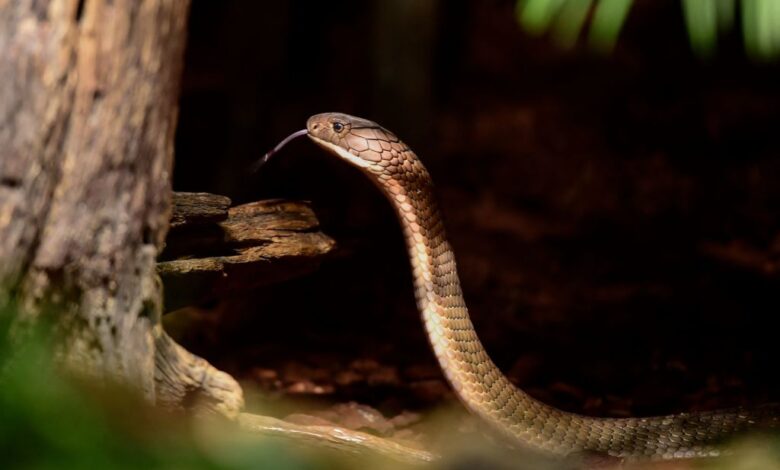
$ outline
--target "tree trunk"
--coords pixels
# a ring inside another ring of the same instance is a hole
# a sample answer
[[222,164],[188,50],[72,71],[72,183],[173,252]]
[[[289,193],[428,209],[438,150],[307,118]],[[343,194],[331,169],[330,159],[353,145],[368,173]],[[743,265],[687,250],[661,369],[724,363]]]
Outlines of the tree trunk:
[[161,329],[162,296],[154,262],[167,230],[171,195],[170,181],[178,93],[185,42],[189,0],[0,0],[0,273],[0,309],[13,305],[23,325],[37,322],[46,314],[64,334],[60,349],[67,363],[92,376],[114,379],[140,390],[150,401],[183,407],[201,395],[210,408],[234,415],[242,405],[241,390],[233,379],[176,345]]

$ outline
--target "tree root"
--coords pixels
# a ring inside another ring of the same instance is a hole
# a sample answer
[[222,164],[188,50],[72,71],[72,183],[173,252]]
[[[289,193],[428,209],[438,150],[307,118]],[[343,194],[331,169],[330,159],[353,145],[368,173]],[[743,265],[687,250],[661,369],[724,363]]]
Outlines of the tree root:
[[155,329],[155,369],[156,401],[158,405],[171,409],[191,409],[198,413],[223,415],[229,418],[236,418],[244,405],[243,392],[239,384],[232,376],[215,368],[205,360],[191,353],[179,345],[163,331],[159,324]]
[[335,449],[340,452],[362,455],[375,454],[409,464],[422,464],[432,462],[438,459],[437,455],[427,451],[414,448],[392,440],[357,431],[336,426],[314,425],[302,425],[288,422],[270,417],[245,413],[239,413],[237,421],[241,429],[266,436],[293,440],[296,444],[300,443],[321,448]]

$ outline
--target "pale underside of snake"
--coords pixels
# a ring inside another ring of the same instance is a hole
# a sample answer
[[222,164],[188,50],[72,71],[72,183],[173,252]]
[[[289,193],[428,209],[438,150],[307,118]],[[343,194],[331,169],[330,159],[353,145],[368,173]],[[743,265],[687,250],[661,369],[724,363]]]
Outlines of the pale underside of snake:
[[751,409],[733,409],[642,418],[595,418],[562,411],[536,400],[512,384],[492,361],[481,343],[471,322],[461,289],[453,251],[446,236],[430,175],[414,152],[392,133],[371,121],[339,113],[325,113],[309,117],[306,129],[296,132],[278,146],[274,151],[293,138],[306,135],[330,153],[361,169],[385,194],[396,211],[404,235],[413,272],[416,300],[433,351],[446,377],[463,404],[496,432],[517,446],[560,456],[585,452],[602,453],[629,460],[686,458],[717,456],[722,440],[740,431],[754,427],[777,427],[780,423],[780,405],[768,405]]

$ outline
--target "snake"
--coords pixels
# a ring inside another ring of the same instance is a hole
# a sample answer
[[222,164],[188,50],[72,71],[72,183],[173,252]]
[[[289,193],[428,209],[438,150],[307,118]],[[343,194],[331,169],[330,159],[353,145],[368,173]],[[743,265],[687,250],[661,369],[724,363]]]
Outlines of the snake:
[[292,134],[261,159],[263,163],[290,140],[305,135],[329,153],[358,168],[384,193],[394,209],[401,226],[413,274],[416,302],[433,352],[453,391],[467,409],[486,423],[488,427],[511,444],[528,450],[561,457],[592,453],[614,457],[626,461],[714,457],[723,453],[723,441],[739,432],[756,427],[778,427],[780,404],[770,404],[756,407],[685,413],[664,416],[619,418],[586,416],[561,410],[537,400],[513,384],[492,361],[481,342],[469,316],[456,266],[455,255],[446,235],[431,176],[417,155],[393,133],[372,121],[340,113],[322,113],[309,117],[305,128]]

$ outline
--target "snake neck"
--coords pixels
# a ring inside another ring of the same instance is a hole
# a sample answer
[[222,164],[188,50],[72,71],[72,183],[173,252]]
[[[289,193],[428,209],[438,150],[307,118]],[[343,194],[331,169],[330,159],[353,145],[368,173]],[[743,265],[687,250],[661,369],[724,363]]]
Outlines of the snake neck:
[[[375,173],[375,181],[391,202],[398,216],[403,232],[412,268],[416,300],[430,344],[445,376],[460,400],[473,413],[479,416],[495,430],[513,441],[538,450],[565,452],[575,449],[561,449],[554,438],[541,430],[539,421],[534,419],[529,410],[549,416],[556,416],[565,421],[577,420],[577,416],[556,409],[537,401],[513,385],[492,361],[478,337],[469,315],[462,291],[453,251],[448,240],[430,176],[416,157],[408,160],[415,163],[402,174]],[[529,418],[517,419],[527,413]]]
[[[422,318],[429,341],[445,375],[459,396],[468,388],[470,382],[467,378],[467,362],[462,361],[458,354],[459,349],[456,338],[474,330],[464,300],[453,253],[445,232],[439,208],[430,182],[411,190],[404,188],[396,194],[388,193],[398,214],[411,264],[417,306]],[[477,339],[470,349],[483,349]],[[390,186],[402,184],[392,180]]]

